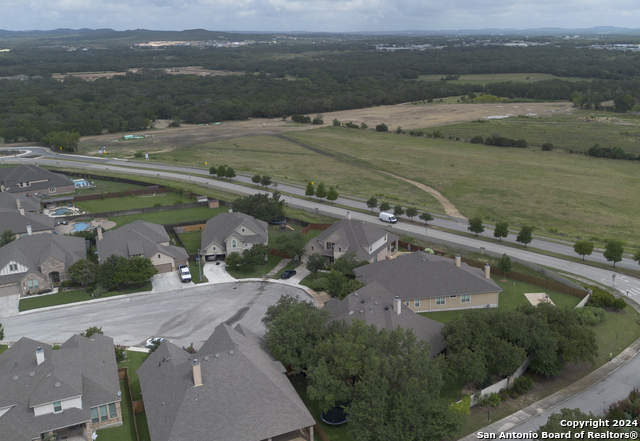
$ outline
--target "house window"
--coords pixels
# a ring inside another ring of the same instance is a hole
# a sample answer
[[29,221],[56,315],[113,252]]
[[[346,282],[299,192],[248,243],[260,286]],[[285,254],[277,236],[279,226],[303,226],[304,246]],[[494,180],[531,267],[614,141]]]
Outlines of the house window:
[[94,423],[98,423],[99,421],[98,411],[97,407],[93,407],[95,408],[91,408],[91,422]]
[[405,301],[405,306],[409,307],[409,301],[407,301],[409,300]]
[[379,256],[375,255],[373,261],[374,263],[378,261],[378,257]]
[[312,252],[314,249],[314,247],[312,245],[311,248]]
[[213,248],[214,252],[216,249],[215,245]]
[[108,405],[109,413],[109,417],[110,419],[114,419],[117,418],[117,414],[116,405],[115,403],[111,403]]
[[436,297],[436,305],[445,305],[446,300],[444,296],[440,297]]
[[60,401],[57,401],[53,403],[54,413],[57,413],[62,412],[62,408],[61,403]]
[[455,298],[458,296],[456,295],[451,295],[450,298]]
[[467,295],[461,295],[461,303],[466,303],[470,302],[470,294],[465,294]]
[[28,289],[31,290],[38,290],[39,288],[39,281],[37,280],[28,280],[27,283]]
[[10,263],[9,268],[11,272],[16,271],[18,270],[17,265],[18,264],[11,264]]
[[56,192],[56,188],[55,187],[51,187],[50,189],[49,187],[49,191],[50,193],[54,193]]
[[245,232],[245,229],[243,227],[241,231],[244,232]]
[[103,406],[99,406],[100,414],[100,419],[101,421],[105,421],[109,419],[106,405],[101,405]]
[[414,307],[420,307],[420,299],[415,299],[414,302]]
[[341,252],[341,247],[339,247],[339,252]]
[[232,240],[232,248],[236,248],[237,247],[237,243],[236,240]]
[[331,242],[327,242],[326,245],[326,249],[329,250],[333,250],[334,248],[334,243]]

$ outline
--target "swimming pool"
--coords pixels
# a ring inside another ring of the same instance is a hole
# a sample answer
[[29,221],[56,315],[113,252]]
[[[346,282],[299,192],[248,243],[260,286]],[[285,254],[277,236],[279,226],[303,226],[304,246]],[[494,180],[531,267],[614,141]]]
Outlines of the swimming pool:
[[72,211],[67,208],[60,208],[53,211],[53,213],[54,215],[59,216],[65,215],[70,212]]
[[72,232],[77,232],[84,231],[91,226],[90,225],[90,224],[84,222],[80,222],[75,224],[72,230]]
[[74,180],[73,180],[75,189],[76,188],[91,187],[91,186],[90,182],[85,179],[76,179]]

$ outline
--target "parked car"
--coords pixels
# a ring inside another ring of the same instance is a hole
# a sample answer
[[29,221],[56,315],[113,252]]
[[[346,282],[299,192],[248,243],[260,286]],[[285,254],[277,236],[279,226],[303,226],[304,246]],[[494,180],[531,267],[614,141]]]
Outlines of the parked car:
[[381,212],[379,215],[379,219],[382,221],[392,223],[396,223],[397,221],[396,217],[392,214],[384,212]]
[[181,279],[183,283],[186,283],[191,282],[192,279],[190,271],[188,266],[184,265],[180,265],[179,268],[179,274]]
[[151,348],[157,344],[158,345],[162,343],[165,339],[161,337],[152,337],[146,340],[146,346],[147,348]]
[[281,279],[288,279],[295,275],[297,271],[293,270],[285,270],[281,276]]

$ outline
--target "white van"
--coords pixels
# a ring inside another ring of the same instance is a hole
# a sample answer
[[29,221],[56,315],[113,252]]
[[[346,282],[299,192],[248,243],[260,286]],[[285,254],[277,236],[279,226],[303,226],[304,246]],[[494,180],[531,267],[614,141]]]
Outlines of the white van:
[[396,223],[397,221],[396,217],[392,214],[387,213],[385,212],[381,212],[379,215],[379,219],[382,221],[392,223]]

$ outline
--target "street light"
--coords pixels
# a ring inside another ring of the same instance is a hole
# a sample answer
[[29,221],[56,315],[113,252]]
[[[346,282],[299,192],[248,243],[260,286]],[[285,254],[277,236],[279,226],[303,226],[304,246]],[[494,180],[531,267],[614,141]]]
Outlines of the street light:
[[198,255],[197,253],[196,259],[198,262],[199,270],[199,274],[200,282],[202,282],[202,277],[201,264],[200,253],[200,249],[198,249]]
[[615,288],[615,282],[616,274],[612,274],[612,288]]

